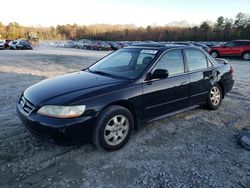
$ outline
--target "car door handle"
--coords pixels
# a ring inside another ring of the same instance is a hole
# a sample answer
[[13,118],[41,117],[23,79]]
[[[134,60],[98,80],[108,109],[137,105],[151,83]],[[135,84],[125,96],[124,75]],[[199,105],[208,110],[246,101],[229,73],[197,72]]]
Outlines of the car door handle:
[[184,81],[184,82],[181,83],[180,86],[184,86],[188,84],[188,83]]

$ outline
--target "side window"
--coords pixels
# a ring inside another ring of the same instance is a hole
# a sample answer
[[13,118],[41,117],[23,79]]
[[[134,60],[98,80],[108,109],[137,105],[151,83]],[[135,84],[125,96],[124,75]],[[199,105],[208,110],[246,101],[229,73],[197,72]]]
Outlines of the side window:
[[239,41],[237,42],[235,42],[235,47],[240,46],[244,46],[244,43]]
[[208,66],[207,59],[205,55],[200,51],[196,50],[191,50],[187,49],[186,51],[185,49],[186,59],[187,57],[187,62],[189,69],[189,71],[197,70],[207,68]]
[[157,69],[164,69],[168,70],[169,74],[169,75],[173,75],[181,73],[184,73],[184,65],[183,58],[182,54],[180,50],[174,50],[172,51],[166,52],[161,58],[155,67],[153,71]]
[[223,46],[229,47],[233,47],[238,45],[234,42],[228,42],[230,43],[227,43]]
[[241,42],[241,46],[249,46],[250,44],[250,42],[246,41],[242,41],[244,42]]

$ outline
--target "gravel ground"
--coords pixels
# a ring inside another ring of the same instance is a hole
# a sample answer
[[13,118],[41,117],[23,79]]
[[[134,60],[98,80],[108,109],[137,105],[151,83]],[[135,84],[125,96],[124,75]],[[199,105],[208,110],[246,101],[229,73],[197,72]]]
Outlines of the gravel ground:
[[28,133],[16,115],[15,108],[18,98],[23,90],[29,86],[43,79],[70,72],[86,67],[110,52],[99,52],[70,49],[53,49],[37,48],[32,51],[0,51],[0,146],[0,187],[7,187],[129,187],[250,187],[250,152],[236,143],[233,134],[243,127],[250,126],[250,62],[242,61],[235,59],[230,61],[234,69],[235,78],[236,82],[232,92],[228,94],[219,110],[215,111],[209,111],[203,108],[196,109],[154,122],[134,134],[127,145],[119,151],[109,153],[97,150],[93,145],[58,146],[39,140]]

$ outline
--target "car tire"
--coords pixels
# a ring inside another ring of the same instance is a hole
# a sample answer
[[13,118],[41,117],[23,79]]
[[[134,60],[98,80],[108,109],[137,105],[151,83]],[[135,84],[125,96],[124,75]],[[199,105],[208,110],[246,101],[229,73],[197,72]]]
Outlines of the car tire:
[[220,107],[222,100],[222,92],[221,88],[218,84],[214,84],[216,85],[213,85],[209,91],[207,105],[208,109],[212,110],[216,110]]
[[250,60],[250,52],[246,52],[245,53],[244,52],[242,56],[243,60]]
[[100,114],[97,120],[95,127],[93,131],[92,140],[94,144],[96,147],[106,151],[114,151],[119,149],[123,147],[128,141],[130,137],[133,130],[134,124],[134,120],[133,116],[129,110],[121,106],[117,105],[113,105],[105,108]]
[[213,51],[209,54],[214,58],[220,57],[219,56],[219,55],[217,51]]

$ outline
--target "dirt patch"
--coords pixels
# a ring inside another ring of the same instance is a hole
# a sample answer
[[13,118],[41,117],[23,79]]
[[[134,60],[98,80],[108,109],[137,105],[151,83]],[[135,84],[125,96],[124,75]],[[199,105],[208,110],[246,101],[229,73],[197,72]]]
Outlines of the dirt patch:
[[134,134],[129,142],[123,149],[111,153],[99,151],[92,145],[80,145],[63,147],[44,142],[35,138],[25,130],[15,111],[17,100],[24,89],[37,82],[46,78],[82,69],[88,66],[98,59],[109,53],[69,49],[52,49],[38,48],[32,51],[0,51],[0,130],[0,186],[7,187],[250,187],[250,152],[238,145],[232,135],[242,127],[250,126],[250,120],[249,116],[250,110],[250,62],[235,60],[229,60],[233,67],[236,81],[233,91],[225,98],[220,109],[216,111],[209,111],[203,108],[199,108],[151,123],[140,131]]

